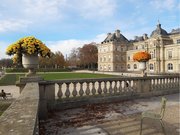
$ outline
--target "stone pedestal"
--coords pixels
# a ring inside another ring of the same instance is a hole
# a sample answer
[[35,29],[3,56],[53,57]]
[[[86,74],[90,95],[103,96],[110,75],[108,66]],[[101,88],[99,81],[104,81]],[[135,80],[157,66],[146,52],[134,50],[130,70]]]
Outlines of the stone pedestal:
[[16,82],[16,86],[20,87],[19,88],[20,93],[21,93],[26,84],[26,83],[35,82],[39,82],[44,80],[42,77],[38,76],[31,76],[29,77],[22,77],[19,79],[20,80]]

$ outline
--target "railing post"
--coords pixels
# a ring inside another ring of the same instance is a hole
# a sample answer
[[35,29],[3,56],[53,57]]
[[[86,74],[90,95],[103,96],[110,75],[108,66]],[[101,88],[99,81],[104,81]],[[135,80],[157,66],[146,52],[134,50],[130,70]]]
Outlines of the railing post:
[[40,97],[39,101],[40,99],[39,106],[39,117],[40,121],[42,119],[47,119],[48,115],[47,102],[45,95],[45,85],[40,85],[39,88],[39,99]]
[[142,81],[141,79],[141,89],[142,87],[141,91],[145,93],[146,93],[150,92],[151,86],[151,80],[145,77]]

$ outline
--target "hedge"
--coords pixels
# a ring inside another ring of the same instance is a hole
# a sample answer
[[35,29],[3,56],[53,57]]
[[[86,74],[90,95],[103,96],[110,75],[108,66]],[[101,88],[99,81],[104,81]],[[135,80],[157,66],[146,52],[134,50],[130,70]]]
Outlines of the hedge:
[[[48,68],[44,69],[46,68],[44,68],[37,69],[37,72],[69,72],[73,70],[67,68],[65,69],[60,69]],[[28,69],[22,68],[7,68],[6,71],[7,73],[20,72],[28,72]]]

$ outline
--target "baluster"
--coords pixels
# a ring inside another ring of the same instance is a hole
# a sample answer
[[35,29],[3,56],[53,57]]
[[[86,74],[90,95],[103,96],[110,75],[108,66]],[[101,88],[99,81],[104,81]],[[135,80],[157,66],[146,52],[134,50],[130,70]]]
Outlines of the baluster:
[[109,92],[111,95],[113,91],[112,88],[112,81],[108,81],[110,82]]
[[66,98],[69,98],[70,94],[70,90],[69,87],[70,83],[66,83],[66,89],[65,94]]
[[178,78],[176,76],[175,80],[176,88],[180,88],[178,86]]
[[162,79],[160,77],[159,82],[159,90],[162,90]]
[[157,85],[156,90],[159,90],[159,79],[157,79]]
[[154,89],[154,81],[155,80],[151,79],[151,91],[155,90]]
[[176,78],[173,78],[174,82],[174,89],[176,86]]
[[172,78],[170,78],[170,88],[172,88]]
[[104,87],[103,91],[106,95],[107,91],[107,81],[104,81]]
[[128,89],[129,85],[128,81],[124,81],[124,92],[128,92]]
[[115,85],[114,86],[114,93],[117,94],[117,81],[114,81]]
[[72,93],[73,97],[76,97],[77,95],[76,82],[74,82],[73,85],[73,89]]
[[119,93],[122,93],[122,81],[119,81]]
[[128,82],[130,82],[129,87],[131,92],[135,92],[133,88],[134,88],[134,81],[132,80],[130,81]]
[[169,79],[165,78],[165,83],[164,81],[165,85],[165,89],[168,89],[168,80]]
[[170,78],[167,78],[168,89],[171,88],[170,83]]
[[58,93],[57,94],[58,98],[62,98],[63,95],[62,90],[62,83],[58,83],[59,88],[58,89]]
[[102,93],[101,82],[100,80],[98,83],[99,84],[98,89],[98,94],[101,94]]
[[96,94],[95,83],[96,82],[92,82],[92,94],[95,95]]
[[163,77],[161,80],[161,87],[163,91],[165,88],[165,79]]
[[84,93],[83,88],[83,82],[81,82],[80,85],[79,95],[82,96],[83,96]]
[[87,96],[88,95],[90,94],[89,82],[86,83],[87,87],[85,92]]

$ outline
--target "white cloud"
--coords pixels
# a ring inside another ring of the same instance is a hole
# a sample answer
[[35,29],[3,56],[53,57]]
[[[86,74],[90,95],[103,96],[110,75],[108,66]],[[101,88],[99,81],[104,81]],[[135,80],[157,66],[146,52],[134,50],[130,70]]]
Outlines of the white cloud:
[[7,42],[2,42],[1,40],[0,45],[0,59],[3,58],[9,58],[11,56],[6,55],[5,51],[6,53],[6,47],[10,44]]
[[67,6],[67,0],[52,0],[54,1],[46,0],[25,0],[23,6],[26,7],[24,11],[25,15],[31,18],[37,19],[39,19],[34,21],[39,21],[40,18],[41,21],[44,20],[61,18],[63,15],[63,13],[61,13],[61,9],[62,9]]
[[75,48],[81,47],[85,44],[87,44],[93,42],[99,43],[100,42],[104,40],[106,36],[106,34],[101,34],[97,35],[94,39],[90,40],[79,40],[73,39],[67,40],[53,41],[49,41],[45,42],[49,48],[50,48],[52,52],[56,52],[58,51],[62,52],[64,56],[67,55],[69,55],[70,54],[72,49]]
[[108,0],[82,0],[77,8],[78,8],[79,11],[81,16],[85,18],[91,18],[89,19],[93,18],[97,19],[100,18],[109,17],[113,15],[116,9],[116,1]]
[[154,7],[159,10],[168,10],[166,9],[171,10],[174,8],[175,8],[176,4],[176,1],[174,0],[154,0],[150,1],[150,4]]
[[21,31],[22,31],[26,29],[27,27],[31,22],[24,20],[17,20],[13,19],[9,19],[7,20],[1,20],[0,23],[0,32],[14,31],[18,31],[16,30]]

